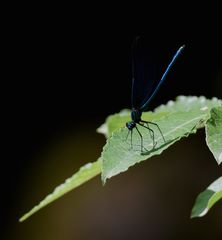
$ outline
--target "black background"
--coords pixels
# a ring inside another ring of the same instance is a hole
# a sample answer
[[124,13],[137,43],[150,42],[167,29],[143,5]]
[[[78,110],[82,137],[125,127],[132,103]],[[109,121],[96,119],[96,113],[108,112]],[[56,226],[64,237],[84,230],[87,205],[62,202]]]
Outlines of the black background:
[[[165,64],[182,44],[186,45],[184,52],[167,78],[166,82],[150,105],[151,110],[157,106],[179,95],[203,95],[210,98],[214,96],[222,98],[222,65],[221,28],[218,20],[208,16],[216,16],[215,12],[210,10],[206,12],[184,10],[184,15],[181,11],[163,14],[157,8],[149,7],[146,12],[132,7],[131,11],[124,9],[105,7],[99,10],[101,6],[95,11],[88,6],[80,9],[76,7],[61,9],[50,6],[46,11],[43,5],[38,12],[33,8],[17,11],[14,5],[13,13],[9,11],[9,15],[4,19],[6,32],[4,35],[5,43],[2,47],[5,52],[2,80],[3,106],[7,123],[2,127],[8,133],[4,141],[7,146],[4,150],[2,156],[2,178],[3,194],[1,206],[1,225],[5,234],[17,227],[17,219],[40,198],[38,194],[28,205],[21,205],[25,192],[23,183],[30,180],[26,173],[42,162],[38,160],[42,154],[54,140],[61,138],[69,132],[76,133],[75,137],[87,136],[93,141],[96,128],[102,123],[107,115],[117,112],[124,108],[130,108],[131,75],[130,62],[130,50],[132,42],[135,36],[139,35],[143,36],[158,49],[157,53],[158,57]],[[65,174],[61,179],[44,192],[43,197],[57,184],[74,172],[73,168],[69,174]],[[95,156],[99,156],[104,140],[100,136]],[[96,160],[88,158],[83,162],[79,162],[76,166],[76,170],[86,162]],[[84,149],[91,146],[85,146],[83,138],[79,147]],[[88,131],[88,135],[80,134]],[[30,192],[36,191],[31,188]],[[209,178],[206,183],[210,183]]]

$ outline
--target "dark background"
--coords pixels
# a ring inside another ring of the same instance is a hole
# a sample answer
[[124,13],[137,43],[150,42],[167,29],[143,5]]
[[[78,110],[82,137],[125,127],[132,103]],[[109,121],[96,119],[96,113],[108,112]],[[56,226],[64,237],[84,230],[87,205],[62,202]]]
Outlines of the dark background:
[[67,7],[63,10],[60,6],[40,7],[41,11],[31,7],[27,10],[14,7],[4,20],[6,33],[4,35],[5,43],[2,47],[5,52],[3,71],[3,107],[7,124],[2,126],[8,135],[3,139],[6,144],[2,153],[2,191],[0,215],[2,236],[6,239],[188,239],[197,238],[207,239],[211,236],[221,236],[221,202],[214,207],[207,216],[201,219],[190,220],[189,216],[195,197],[201,191],[221,174],[221,170],[206,146],[203,131],[176,144],[161,155],[137,166],[109,181],[106,186],[102,187],[99,177],[82,186],[38,213],[22,224],[17,223],[18,218],[51,191],[56,186],[72,175],[82,165],[98,158],[105,142],[104,138],[95,132],[107,115],[117,112],[124,108],[130,108],[131,80],[130,51],[133,38],[138,35],[144,36],[148,43],[157,49],[157,56],[164,66],[183,43],[187,46],[184,52],[168,76],[160,91],[150,105],[151,110],[160,104],[165,103],[179,95],[203,95],[207,97],[222,97],[222,61],[221,28],[215,12],[191,9],[171,13],[166,11],[164,16],[157,8],[148,7],[147,11],[137,10],[133,5],[131,11],[124,9],[105,7],[100,10],[101,6],[95,11],[87,4],[87,8]]

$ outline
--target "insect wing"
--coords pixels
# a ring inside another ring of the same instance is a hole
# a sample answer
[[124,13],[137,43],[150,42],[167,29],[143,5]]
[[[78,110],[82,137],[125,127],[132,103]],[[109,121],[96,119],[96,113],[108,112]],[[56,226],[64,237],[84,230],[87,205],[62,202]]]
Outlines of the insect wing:
[[157,79],[157,67],[155,59],[154,48],[152,48],[152,46],[147,47],[143,39],[142,39],[138,37],[134,40],[132,47],[132,108],[139,109],[149,98],[154,90],[156,85],[158,84]]

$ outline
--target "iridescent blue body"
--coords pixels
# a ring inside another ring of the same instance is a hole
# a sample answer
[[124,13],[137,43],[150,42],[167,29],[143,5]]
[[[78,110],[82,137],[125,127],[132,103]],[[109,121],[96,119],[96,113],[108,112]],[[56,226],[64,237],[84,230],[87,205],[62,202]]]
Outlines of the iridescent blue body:
[[[135,54],[138,40],[140,38],[136,38],[133,47],[134,52],[133,67],[133,72],[132,95],[132,102],[131,121],[127,122],[126,126],[131,134],[131,148],[132,146],[132,132],[135,127],[141,139],[141,151],[143,151],[143,140],[142,136],[137,127],[137,124],[149,130],[150,135],[153,141],[153,147],[155,147],[156,143],[154,139],[154,132],[149,126],[149,124],[155,125],[158,129],[161,134],[164,141],[166,141],[159,127],[156,123],[145,121],[141,119],[142,113],[147,110],[150,102],[158,91],[161,85],[164,81],[168,73],[178,57],[181,53],[185,46],[184,45],[180,47],[172,59],[159,81],[154,81],[154,79],[148,79],[149,85],[153,89],[148,89],[148,93],[144,93],[144,89],[139,88],[144,88],[143,85],[147,79],[144,79],[146,75],[143,72],[141,75],[141,64],[142,66],[142,71],[145,66],[143,58],[141,62],[141,52],[137,55]],[[152,78],[153,74],[152,72],[147,75]],[[136,62],[139,57],[139,63]]]

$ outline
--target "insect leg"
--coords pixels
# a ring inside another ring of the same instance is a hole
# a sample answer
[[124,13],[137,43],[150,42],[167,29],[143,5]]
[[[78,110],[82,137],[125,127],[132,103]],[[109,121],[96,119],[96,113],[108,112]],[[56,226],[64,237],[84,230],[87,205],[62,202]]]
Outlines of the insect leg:
[[128,130],[128,133],[126,137],[125,141],[127,141],[129,134],[130,130]]
[[155,125],[158,129],[165,143],[166,141],[160,128],[159,125],[153,122],[141,120],[141,122],[149,124],[151,124]]
[[132,136],[133,130],[134,129],[130,130],[131,136],[131,150],[133,148],[132,141]]
[[136,125],[135,127],[141,139],[141,152],[143,152],[143,139],[142,135],[138,129]]
[[150,135],[153,142],[153,147],[154,149],[157,143],[156,141],[155,143],[154,132],[151,128],[147,127],[140,123],[139,124],[139,125],[149,130]]

